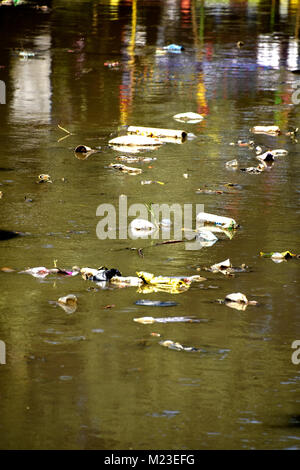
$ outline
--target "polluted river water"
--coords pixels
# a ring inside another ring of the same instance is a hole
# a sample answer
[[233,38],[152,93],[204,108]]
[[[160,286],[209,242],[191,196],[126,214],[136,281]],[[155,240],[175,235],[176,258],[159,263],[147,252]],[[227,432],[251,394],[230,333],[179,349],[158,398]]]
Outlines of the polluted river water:
[[[155,1],[53,0],[43,10],[29,5],[0,6],[0,78],[2,85],[0,124],[1,153],[0,178],[1,229],[20,233],[17,237],[0,240],[0,356],[0,449],[300,449],[300,376],[299,261],[297,257],[280,260],[259,254],[285,251],[299,255],[299,144],[296,131],[300,117],[299,44],[300,1]],[[176,243],[160,243],[163,239],[119,237],[121,219],[129,225],[134,216],[118,210],[125,197],[128,210],[136,203],[151,212],[152,204],[192,208],[194,222],[198,206],[206,213],[235,219],[238,229],[212,232],[218,240],[189,250],[183,238]],[[96,269],[102,266],[119,271],[124,276],[148,275],[172,277],[202,276],[183,289],[149,286],[124,286],[98,283],[79,274],[72,276],[54,272],[38,277],[20,271],[36,267],[56,268],[71,272],[73,267]],[[129,126],[182,130],[188,135],[183,141],[165,142],[156,148],[112,147],[108,141],[125,135]],[[256,155],[276,148],[288,151],[265,165]],[[112,212],[106,238],[99,237],[105,207]],[[224,301],[227,296],[236,293],[244,294],[251,304]],[[280,131],[273,134],[252,132],[255,126],[277,126]],[[181,121],[173,118],[179,113],[200,113],[201,119]],[[109,165],[120,164],[142,170],[131,174]],[[78,153],[73,150],[83,144],[96,152]],[[262,171],[240,171],[261,165]],[[211,267],[229,259],[221,269]]]

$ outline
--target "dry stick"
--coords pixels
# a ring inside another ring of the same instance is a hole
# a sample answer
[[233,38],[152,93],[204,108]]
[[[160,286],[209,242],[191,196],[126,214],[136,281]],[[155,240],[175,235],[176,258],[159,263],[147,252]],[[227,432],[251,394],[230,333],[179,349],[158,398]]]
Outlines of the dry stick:
[[58,128],[63,131],[67,133],[67,135],[59,139],[57,142],[60,142],[65,139],[72,135],[75,135],[71,133],[71,132],[64,128],[60,125],[58,123]]
[[71,134],[71,132],[69,132],[69,131],[58,124],[58,128],[62,130],[68,134],[72,135]]

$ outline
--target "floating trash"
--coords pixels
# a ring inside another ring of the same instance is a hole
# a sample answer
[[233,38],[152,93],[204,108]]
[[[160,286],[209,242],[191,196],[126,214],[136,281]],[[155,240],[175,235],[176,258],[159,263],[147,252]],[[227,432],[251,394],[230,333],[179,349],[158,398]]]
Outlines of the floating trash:
[[11,272],[15,272],[15,269],[9,267],[3,266],[5,267],[1,267],[0,270],[2,272],[7,272],[5,273]]
[[142,285],[143,285],[143,280],[137,277],[133,276],[125,276],[127,277],[121,276],[113,276],[110,281],[113,284],[119,287],[138,287]]
[[255,301],[249,301],[245,295],[241,293],[233,293],[226,295],[226,296],[224,300],[220,300],[217,302],[222,303],[231,308],[244,311],[247,307],[249,305],[256,305],[259,303]]
[[225,194],[224,193],[224,191],[220,190],[204,189],[200,189],[200,188],[195,191],[198,194],[215,195]]
[[38,179],[37,183],[52,183],[52,181],[50,175],[46,174],[41,174],[38,177]]
[[142,148],[156,147],[157,148],[163,144],[164,143],[160,140],[156,138],[147,137],[142,135],[123,135],[125,136],[120,136],[113,139],[109,141],[109,145],[114,146],[112,147],[118,148],[118,146],[122,147],[122,149],[126,146],[130,146]]
[[207,247],[211,246],[218,241],[218,238],[209,230],[198,230],[196,233],[196,240],[200,242],[202,246],[206,246]]
[[178,305],[178,303],[173,301],[160,301],[156,300],[156,301],[144,299],[140,299],[135,302],[135,304],[141,306],[160,307],[170,307]]
[[237,168],[238,166],[238,161],[239,160],[236,159],[226,162],[225,166],[228,168]]
[[52,268],[49,269],[43,266],[42,266],[40,267],[29,268],[23,271],[18,272],[21,273],[26,273],[31,275],[34,277],[39,278],[43,278],[49,275],[50,274],[56,274],[70,276],[74,276],[80,273],[80,268],[76,266],[73,267],[72,270],[64,270],[56,267]]
[[159,139],[160,142],[170,142],[181,143],[187,137],[187,133],[182,130],[166,129],[146,127],[133,126],[129,126],[127,130],[128,134],[136,135],[153,139]]
[[180,342],[175,342],[171,340],[163,340],[165,341],[160,341],[159,344],[170,349],[180,351],[194,352],[195,351],[202,351],[198,348],[185,346],[179,343]]
[[262,154],[258,154],[256,157],[257,159],[262,160],[267,162],[271,162],[275,161],[274,154],[272,153],[274,152],[268,151]]
[[227,259],[219,263],[217,263],[208,268],[209,267],[204,267],[203,269],[207,271],[209,271],[213,273],[217,273],[219,272],[225,275],[233,276],[235,274],[233,273],[247,272],[248,268],[245,264],[240,265],[242,266],[237,267],[233,267],[230,261],[230,259]]
[[196,220],[198,223],[216,225],[214,226],[230,229],[234,229],[238,227],[240,227],[239,226],[235,220],[231,218],[218,216],[216,215],[203,212],[201,212],[197,214]]
[[248,141],[238,140],[238,142],[237,143],[233,142],[232,142],[228,145],[234,146],[236,145],[240,147],[246,147],[252,149],[254,148],[255,143],[253,141],[249,141],[248,143]]
[[268,253],[260,252],[260,256],[263,257],[270,258],[275,262],[279,263],[286,260],[294,258],[300,258],[300,256],[292,253],[290,251],[286,251],[284,252],[272,252]]
[[100,150],[98,149],[96,150],[84,145],[78,145],[74,150],[74,151],[76,158],[83,160],[88,158],[91,155],[98,152]]
[[141,185],[157,184],[161,185],[165,185],[165,183],[160,181],[144,180],[142,182],[141,180]]
[[142,219],[138,218],[133,220],[132,220],[130,224],[129,225],[129,230],[131,238],[147,238],[148,236],[153,234],[158,228],[156,225],[146,219]]
[[110,281],[113,277],[117,276],[121,276],[121,274],[119,270],[114,268],[110,269],[109,269],[105,267],[101,267],[97,269],[89,268],[81,268],[80,272],[84,280],[91,280],[97,282],[106,282]]
[[191,112],[185,112],[187,113],[182,113],[174,115],[173,118],[178,121],[180,122],[191,123],[197,123],[203,120],[204,118],[203,116],[197,113]]
[[127,173],[131,175],[136,175],[142,173],[142,170],[138,168],[130,167],[126,166],[122,164],[111,163],[108,168],[112,168],[120,171],[124,173]]
[[200,320],[189,317],[186,317],[180,316],[178,317],[167,317],[163,318],[145,317],[134,318],[133,321],[144,324],[152,324],[156,322],[159,323],[165,323],[186,322],[190,322],[188,323],[196,322],[200,322]]
[[266,134],[274,136],[280,135],[281,133],[279,126],[275,126],[255,126],[249,130],[253,133],[260,134]]
[[122,155],[115,158],[118,160],[123,161],[127,163],[142,162],[144,163],[153,161],[157,160],[156,158],[152,157],[143,157]]
[[241,171],[254,174],[259,174],[263,172],[266,168],[266,165],[262,163],[256,167],[252,167],[242,168]]
[[59,306],[63,308],[66,312],[66,313],[70,314],[75,312],[77,308],[77,298],[75,295],[71,294],[68,295],[60,298],[59,298],[57,302]]
[[176,293],[181,291],[186,290],[190,287],[191,281],[185,278],[185,280],[178,278],[174,277],[160,276],[155,276],[154,274],[142,271],[136,273],[138,277],[142,279],[145,284],[156,287],[162,290],[167,290],[173,293]]

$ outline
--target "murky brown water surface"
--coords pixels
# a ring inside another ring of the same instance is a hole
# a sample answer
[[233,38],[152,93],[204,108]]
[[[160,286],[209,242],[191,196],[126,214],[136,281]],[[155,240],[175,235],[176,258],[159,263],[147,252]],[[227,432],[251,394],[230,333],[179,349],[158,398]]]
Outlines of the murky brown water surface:
[[[299,260],[277,263],[259,256],[259,251],[299,251],[299,172],[300,144],[284,134],[299,125],[300,105],[293,102],[293,93],[299,86],[297,76],[289,70],[299,68],[299,2],[135,1],[53,1],[50,13],[21,7],[0,9],[0,79],[6,83],[6,105],[0,105],[1,171],[1,228],[28,233],[21,237],[0,241],[1,266],[12,267],[15,272],[0,272],[0,339],[6,344],[6,364],[0,365],[0,448],[6,449],[300,449],[299,365],[292,364],[292,342],[300,338],[299,301]],[[118,210],[119,194],[127,195],[129,203],[204,204],[206,212],[232,217],[241,225],[232,239],[222,236],[213,246],[194,251],[186,250],[184,243],[151,247],[152,240],[99,240],[96,235],[98,205],[111,202]],[[103,290],[79,277],[49,276],[41,280],[18,272],[33,266],[53,267],[54,259],[62,267],[116,267],[126,276],[141,270],[164,275],[194,275],[198,268],[229,259],[236,266],[246,263],[252,270],[231,277],[200,271],[208,280],[180,294],[161,293],[141,294],[135,288]],[[157,158],[149,163],[133,163],[144,172],[133,177],[106,168],[121,153],[110,148],[107,143],[126,125],[182,129],[196,137],[181,144],[165,144],[156,151],[137,154]],[[241,139],[268,148],[285,148],[289,155],[277,159],[271,170],[257,175],[225,168],[225,162],[238,158],[241,167],[257,166],[254,149],[228,145]],[[241,311],[214,302],[233,292],[241,292],[260,305]],[[198,323],[156,323],[144,326],[132,320],[139,316],[191,316],[205,320]],[[54,302],[70,292],[78,297],[78,309],[69,315]],[[279,125],[283,133],[278,137],[250,134],[253,125]],[[189,111],[201,113],[205,118],[198,124],[179,123],[172,118],[175,114]],[[75,157],[74,148],[81,143],[102,150],[83,161]],[[179,305],[167,308],[137,306],[136,300],[175,300]],[[158,343],[165,338],[206,352],[169,350]],[[185,46],[181,53],[159,54],[160,47],[173,43]],[[205,186],[227,191],[222,194],[196,194],[196,190]],[[53,184],[35,184],[40,173],[50,174]],[[143,258],[127,247],[147,247]],[[166,184],[141,185],[142,180],[158,180]],[[107,61],[119,62],[118,68],[104,65]],[[36,53],[31,57],[20,56],[19,51]],[[72,132],[70,136],[58,128],[58,124]],[[228,189],[226,182],[238,185]]]

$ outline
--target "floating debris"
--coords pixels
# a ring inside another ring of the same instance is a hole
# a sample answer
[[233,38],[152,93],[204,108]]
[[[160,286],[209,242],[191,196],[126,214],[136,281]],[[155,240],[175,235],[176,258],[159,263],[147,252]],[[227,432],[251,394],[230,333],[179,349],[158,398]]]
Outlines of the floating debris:
[[127,277],[121,276],[113,276],[110,280],[110,282],[118,287],[122,288],[123,287],[138,287],[142,285],[143,285],[143,280],[135,276],[125,276]]
[[203,120],[204,118],[203,116],[197,113],[191,112],[185,112],[187,113],[182,113],[174,115],[173,118],[178,121],[180,122],[191,123],[197,123]]
[[52,183],[52,181],[50,175],[46,174],[40,174],[38,177],[37,183],[39,184],[42,183]]
[[74,150],[74,151],[76,158],[83,160],[88,158],[91,155],[98,152],[100,150],[98,149],[96,150],[84,145],[78,145]]
[[170,349],[180,351],[184,351],[191,352],[200,351],[202,350],[198,348],[185,346],[179,343],[180,342],[175,342],[171,340],[163,340],[165,341],[160,341],[159,344]]
[[160,140],[158,141],[165,142],[181,142],[187,137],[187,133],[182,130],[166,129],[146,127],[133,126],[129,126],[127,130],[129,135],[134,135],[146,137],[151,139],[156,138]]
[[131,238],[146,238],[150,235],[154,233],[158,228],[156,225],[146,219],[142,219],[138,218],[133,220],[132,220],[130,224],[129,225],[129,230]]
[[238,161],[239,160],[236,159],[226,162],[225,166],[228,168],[237,168],[238,166]]
[[248,268],[245,264],[243,264],[239,267],[233,267],[230,261],[230,259],[226,259],[226,260],[219,263],[217,263],[209,267],[204,267],[203,269],[207,271],[209,271],[213,273],[221,273],[228,276],[232,276],[235,274],[233,273],[241,272],[245,272],[249,269]]
[[63,308],[66,312],[66,313],[70,314],[75,312],[77,308],[77,298],[75,295],[71,294],[68,295],[60,298],[59,298],[57,302],[59,306]]
[[106,282],[110,281],[113,277],[118,276],[122,276],[122,275],[119,270],[114,268],[110,269],[109,269],[105,267],[101,267],[97,269],[89,268],[81,268],[80,272],[84,280],[91,280],[97,282]]
[[255,145],[254,141],[247,141],[239,140],[235,143],[236,142],[232,142],[228,145],[233,146],[235,146],[236,145],[240,147],[246,147],[252,149],[253,149]]
[[161,185],[165,185],[165,183],[160,181],[144,180],[142,182],[141,180],[141,185],[157,184]]
[[57,274],[61,275],[74,276],[80,273],[80,267],[74,266],[71,271],[61,269],[56,267],[52,268],[49,269],[43,266],[40,267],[28,268],[28,269],[18,272],[20,273],[24,273],[32,275],[34,277],[39,278],[43,278],[49,275],[50,274]]
[[264,163],[260,163],[257,167],[252,167],[242,168],[241,171],[254,174],[259,174],[263,172],[266,168],[266,165]]
[[200,188],[195,191],[198,194],[215,195],[225,194],[224,193],[224,191],[220,190],[204,189],[200,189]]
[[156,322],[159,323],[163,323],[184,322],[190,322],[188,323],[196,322],[200,322],[200,320],[189,317],[186,317],[180,316],[178,317],[167,317],[163,318],[145,317],[134,318],[133,321],[144,324],[152,324]]
[[178,305],[178,303],[173,301],[160,301],[156,300],[156,301],[144,299],[140,299],[135,302],[136,305],[144,306],[159,307],[170,307]]
[[132,156],[123,155],[115,157],[118,160],[123,161],[127,163],[142,162],[144,163],[153,161],[157,160],[156,158],[152,157],[144,157]]
[[259,303],[255,301],[249,301],[245,295],[241,293],[233,293],[226,295],[226,296],[224,300],[218,300],[218,302],[224,304],[229,307],[232,308],[239,310],[246,310],[247,306],[250,305],[256,305]]
[[137,276],[143,280],[145,285],[151,289],[143,289],[143,285],[139,291],[140,292],[146,292],[150,293],[151,292],[166,291],[174,294],[176,293],[180,293],[189,289],[192,280],[185,279],[185,280],[178,278],[174,277],[160,276],[155,276],[154,274],[141,271],[142,272],[137,272]]
[[218,241],[218,239],[210,230],[206,230],[202,229],[204,230],[198,230],[196,233],[196,240],[200,242],[202,246],[206,246],[207,247],[211,246]]
[[270,258],[275,262],[279,263],[286,260],[294,258],[300,258],[300,256],[292,253],[290,251],[286,251],[284,252],[272,252],[268,253],[260,252],[260,256],[263,257]]
[[136,175],[142,173],[142,169],[131,167],[126,166],[122,164],[111,163],[109,166],[111,168],[116,169],[124,173],[127,173],[131,175]]
[[198,223],[214,225],[220,227],[228,229],[234,229],[239,227],[239,226],[235,220],[231,218],[218,216],[216,215],[203,212],[201,212],[197,214],[196,220]]
[[267,162],[271,162],[275,161],[274,155],[273,152],[269,151],[266,152],[262,154],[258,154],[256,158],[260,160],[266,161]]
[[249,130],[253,133],[260,134],[266,134],[274,136],[277,136],[281,134],[281,131],[279,127],[280,126],[255,126]]
[[11,272],[15,272],[15,269],[8,267],[1,267],[0,270],[2,272],[7,272],[5,273]]
[[160,140],[156,138],[147,137],[142,135],[123,135],[125,136],[120,136],[113,139],[109,141],[109,145],[113,146],[114,148],[119,149],[117,148],[121,146],[123,151],[125,146],[129,146],[138,147],[142,149],[146,149],[150,147],[157,148],[163,144],[164,143]]

